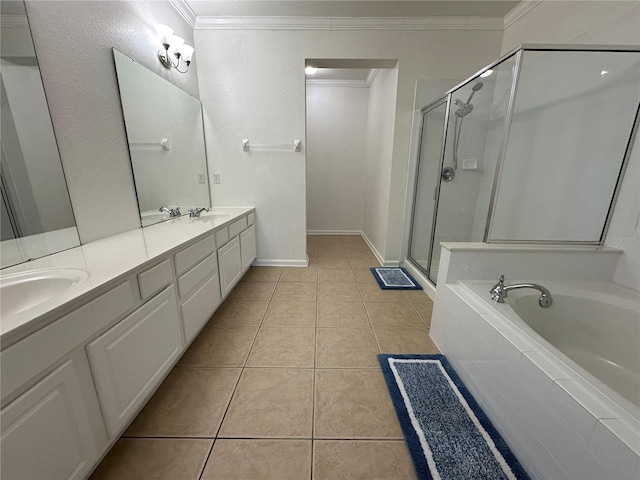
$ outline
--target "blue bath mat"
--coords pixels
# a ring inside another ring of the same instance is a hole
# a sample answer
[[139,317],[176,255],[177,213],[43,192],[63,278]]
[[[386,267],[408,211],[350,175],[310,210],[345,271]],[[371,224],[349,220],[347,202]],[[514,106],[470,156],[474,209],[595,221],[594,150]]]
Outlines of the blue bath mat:
[[370,267],[371,272],[379,285],[381,289],[397,289],[418,290],[422,290],[422,288],[418,283],[404,268],[398,267]]
[[378,358],[419,479],[472,479],[513,480],[528,479],[527,475],[507,446],[443,355],[390,355],[380,354]]

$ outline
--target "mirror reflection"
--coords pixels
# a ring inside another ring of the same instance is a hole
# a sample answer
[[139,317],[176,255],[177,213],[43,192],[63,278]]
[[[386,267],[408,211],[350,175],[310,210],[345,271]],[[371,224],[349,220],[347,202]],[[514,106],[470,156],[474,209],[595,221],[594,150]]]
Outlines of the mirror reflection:
[[0,15],[2,20],[0,59],[1,92],[0,175],[1,209],[1,264],[2,268],[77,246],[80,242],[63,171],[35,51],[23,2],[0,2]]
[[146,226],[166,220],[178,215],[187,214],[189,209],[201,207],[211,207],[210,202],[202,117],[200,101],[168,81],[142,66],[122,53],[113,49],[123,112],[142,225]]

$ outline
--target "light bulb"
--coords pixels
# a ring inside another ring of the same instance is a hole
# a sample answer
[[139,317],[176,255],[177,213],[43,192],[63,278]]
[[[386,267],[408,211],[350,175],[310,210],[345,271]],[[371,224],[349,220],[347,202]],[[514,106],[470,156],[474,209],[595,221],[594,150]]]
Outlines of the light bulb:
[[172,35],[174,31],[173,29],[166,25],[160,24],[159,24],[155,26],[155,29],[160,38],[161,44],[165,45],[170,43],[169,40]]
[[194,47],[191,46],[186,44],[184,44],[180,46],[179,51],[180,54],[182,59],[186,62],[190,62],[194,51]]
[[308,66],[306,67],[305,68],[305,74],[310,75],[314,75],[317,71],[318,70],[317,67],[312,66]]

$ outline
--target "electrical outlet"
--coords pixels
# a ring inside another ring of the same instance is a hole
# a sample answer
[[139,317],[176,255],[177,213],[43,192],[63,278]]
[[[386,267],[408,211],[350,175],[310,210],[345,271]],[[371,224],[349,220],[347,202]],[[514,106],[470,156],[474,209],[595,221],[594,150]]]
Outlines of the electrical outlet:
[[220,184],[221,182],[220,178],[220,174],[218,173],[213,173],[212,178],[213,176],[213,183],[216,184]]
[[198,176],[198,183],[201,184],[205,184],[206,182],[206,177],[204,173],[199,173]]

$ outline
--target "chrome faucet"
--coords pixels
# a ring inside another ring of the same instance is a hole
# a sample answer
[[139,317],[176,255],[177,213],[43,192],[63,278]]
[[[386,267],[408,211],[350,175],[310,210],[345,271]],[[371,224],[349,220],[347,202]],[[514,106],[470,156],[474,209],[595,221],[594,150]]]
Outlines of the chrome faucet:
[[169,214],[170,218],[172,218],[177,217],[181,215],[180,208],[181,207],[172,208],[162,207],[158,210],[161,212],[165,212]]
[[504,285],[504,275],[501,275],[498,283],[491,288],[490,293],[493,301],[499,303],[504,303],[504,299],[507,298],[507,292],[511,290],[523,288],[531,288],[537,290],[542,293],[538,301],[539,305],[543,308],[549,307],[554,302],[548,289],[538,284],[526,283],[507,286]]
[[188,210],[190,218],[198,218],[203,211],[209,212],[209,208],[203,207],[199,207],[201,208],[196,208]]

